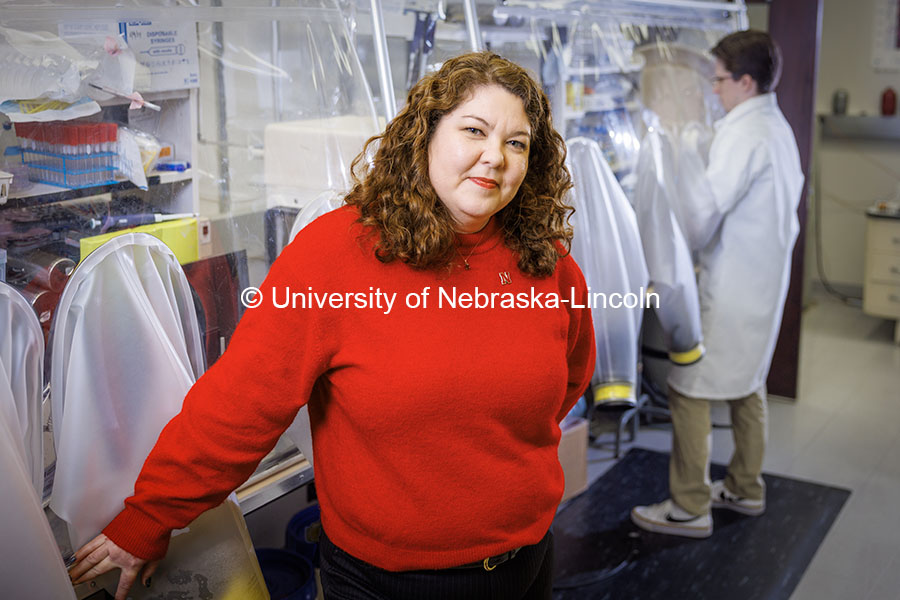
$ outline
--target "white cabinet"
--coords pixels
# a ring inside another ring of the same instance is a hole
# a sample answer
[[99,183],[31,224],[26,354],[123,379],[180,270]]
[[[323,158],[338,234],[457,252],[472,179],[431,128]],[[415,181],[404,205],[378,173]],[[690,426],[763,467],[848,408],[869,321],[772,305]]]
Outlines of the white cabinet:
[[895,341],[900,345],[900,216],[877,215],[870,213],[867,220],[865,273],[863,299],[863,311],[869,314],[890,319],[898,319],[895,331]]

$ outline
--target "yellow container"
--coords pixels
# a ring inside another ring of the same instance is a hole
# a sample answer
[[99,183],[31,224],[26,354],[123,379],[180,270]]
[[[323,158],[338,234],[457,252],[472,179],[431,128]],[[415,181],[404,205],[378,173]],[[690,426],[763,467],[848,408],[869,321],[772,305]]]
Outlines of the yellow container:
[[114,237],[127,233],[145,232],[158,238],[171,249],[181,264],[185,264],[199,260],[199,249],[198,226],[196,217],[150,224],[80,239],[80,260],[84,260],[87,255],[104,243]]

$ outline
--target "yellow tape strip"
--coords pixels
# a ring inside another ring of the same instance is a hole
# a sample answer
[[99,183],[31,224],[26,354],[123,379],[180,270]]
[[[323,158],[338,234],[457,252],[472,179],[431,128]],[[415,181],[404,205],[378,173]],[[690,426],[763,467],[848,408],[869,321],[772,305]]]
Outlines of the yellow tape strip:
[[669,359],[674,363],[680,365],[687,365],[695,362],[702,358],[705,352],[705,349],[702,343],[692,349],[684,352],[669,352]]
[[604,385],[594,389],[594,403],[599,404],[607,402],[611,400],[630,400],[635,396],[632,384],[616,383]]

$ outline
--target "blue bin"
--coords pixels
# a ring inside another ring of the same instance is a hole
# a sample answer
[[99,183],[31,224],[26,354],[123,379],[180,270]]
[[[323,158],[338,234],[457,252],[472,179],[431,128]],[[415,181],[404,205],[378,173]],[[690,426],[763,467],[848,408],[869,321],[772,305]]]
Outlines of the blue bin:
[[287,526],[285,538],[285,548],[306,557],[314,566],[318,566],[318,543],[321,527],[319,504],[315,504],[299,512],[292,517]]
[[257,549],[256,554],[271,600],[315,600],[317,595],[317,589],[313,566],[306,558],[292,551],[279,549]]

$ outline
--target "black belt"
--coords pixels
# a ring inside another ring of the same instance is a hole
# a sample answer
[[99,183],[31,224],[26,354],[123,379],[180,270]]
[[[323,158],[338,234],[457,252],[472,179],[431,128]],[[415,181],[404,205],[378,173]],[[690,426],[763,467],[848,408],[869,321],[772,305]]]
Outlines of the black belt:
[[501,564],[513,559],[517,554],[521,548],[517,548],[498,555],[486,558],[482,561],[474,562],[452,567],[450,568],[457,569],[482,568],[487,571],[491,571]]

